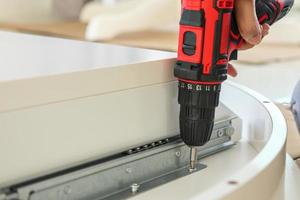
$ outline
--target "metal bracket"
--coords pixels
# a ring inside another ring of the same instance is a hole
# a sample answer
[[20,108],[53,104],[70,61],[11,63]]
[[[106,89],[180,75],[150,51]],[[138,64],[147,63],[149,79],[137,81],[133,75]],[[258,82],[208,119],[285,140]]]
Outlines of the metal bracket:
[[[192,173],[196,173],[207,166],[198,164],[196,171],[190,172],[188,168],[189,160],[189,149],[181,140],[177,135],[176,137],[164,139],[153,143],[140,146],[105,159],[100,160],[87,167],[78,167],[74,170],[67,169],[65,173],[62,172],[15,185],[5,189],[6,193],[4,198],[0,193],[0,199],[10,200],[14,199],[27,200],[45,200],[88,199],[124,199],[177,179]],[[230,140],[233,129],[231,125],[227,124],[214,130],[211,141],[203,147],[198,149],[199,159],[230,147],[235,144]]]

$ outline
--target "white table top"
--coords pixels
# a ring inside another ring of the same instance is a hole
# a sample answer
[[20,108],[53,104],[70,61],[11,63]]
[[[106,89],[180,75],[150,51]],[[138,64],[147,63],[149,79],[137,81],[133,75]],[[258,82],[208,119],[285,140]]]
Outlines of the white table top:
[[[111,66],[121,64],[114,60],[108,69],[103,63],[104,70],[95,70],[101,62],[96,55],[96,61],[88,62],[88,49],[92,49],[99,53],[98,44],[86,43],[82,42],[48,38],[19,35],[24,39],[28,37],[35,44],[36,52],[43,52],[41,57],[35,58],[38,54],[30,54],[31,48],[30,41],[25,46],[23,40],[18,40],[18,44],[9,50],[12,59],[7,60],[10,64],[11,68],[4,72],[6,79],[1,79],[0,85],[2,104],[0,101],[0,112],[2,108],[3,116],[14,113],[4,109],[8,108],[12,109],[24,106],[33,106],[42,103],[49,103],[70,98],[86,97],[106,90],[100,86],[111,78],[119,84],[111,87],[109,91],[120,90],[120,86],[125,83],[127,88],[133,88],[137,85],[141,87],[153,84],[159,85],[174,80],[171,75],[172,63],[166,62],[145,65],[141,64],[133,67],[128,62],[129,54],[124,58],[118,58],[120,51],[115,56],[119,61],[127,62],[126,67],[121,67],[114,71]],[[239,196],[245,187],[254,194],[243,199],[253,199],[252,195],[258,197],[275,193],[280,179],[284,178],[284,166],[286,129],[283,118],[277,108],[265,98],[248,89],[230,83],[223,85],[223,94],[221,100],[244,120],[243,141],[235,148],[204,160],[210,167],[194,176],[185,177],[177,182],[170,183],[141,195],[140,197],[146,199],[152,198],[156,195],[179,198],[177,191],[185,184],[194,184],[195,187],[190,187],[189,197],[193,198],[202,197]],[[155,52],[149,51],[149,59],[140,55],[141,60],[137,59],[131,59],[138,63],[153,61],[157,59],[166,59],[173,58],[174,54],[159,52],[157,56]],[[44,51],[41,45],[45,39],[47,44],[54,56],[48,61]],[[72,56],[79,55],[82,53],[74,53],[76,48],[84,53],[85,57],[75,60],[66,52],[74,50]],[[27,67],[29,73],[21,73],[23,69],[17,65],[28,62],[34,67]],[[33,76],[42,78],[37,81],[17,81],[14,79],[28,79]],[[58,58],[67,58],[64,64],[69,65],[59,68]],[[1,38],[17,38],[19,34],[0,33],[6,35]],[[70,72],[73,76],[54,76],[50,78],[43,78],[45,76],[68,73]],[[13,54],[21,43],[27,51],[22,50],[17,54]],[[233,186],[229,184],[229,180],[236,180],[239,184]],[[269,184],[265,189],[258,185],[265,182]],[[92,69],[91,74],[80,71],[85,69]],[[23,61],[27,59],[26,53],[31,56],[30,61]],[[293,172],[297,173],[294,165],[290,165]],[[209,180],[210,186],[206,184],[205,179]],[[47,63],[41,67],[39,62]],[[75,65],[81,62],[87,65]],[[75,70],[81,73],[72,74]],[[44,70],[36,70],[39,66]],[[80,93],[72,92],[80,89]],[[186,200],[186,195],[181,197]],[[4,42],[5,46],[11,46]],[[217,175],[223,172],[223,176]],[[122,80],[123,75],[127,77]],[[33,59],[38,59],[38,63]],[[52,69],[52,65],[57,66]],[[58,85],[53,86],[54,82]],[[132,50],[139,52],[141,50]],[[279,191],[280,195],[284,194]],[[59,97],[62,99],[54,99]]]
[[0,112],[4,112],[17,109],[90,96],[98,94],[121,90],[170,81],[173,76],[172,69],[175,56],[175,53],[126,47],[64,39],[54,38],[0,31],[0,100]]
[[14,80],[59,74],[83,70],[89,70],[93,69],[124,65],[163,59],[173,58],[175,54],[166,52],[134,48],[125,47],[114,45],[103,44],[55,38],[54,38],[0,31],[0,81]]

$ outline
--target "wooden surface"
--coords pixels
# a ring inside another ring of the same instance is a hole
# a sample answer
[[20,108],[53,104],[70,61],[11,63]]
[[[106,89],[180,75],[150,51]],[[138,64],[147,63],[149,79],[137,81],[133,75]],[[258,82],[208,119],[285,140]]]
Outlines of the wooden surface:
[[28,33],[43,35],[58,37],[68,38],[75,39],[84,40],[84,35],[86,24],[77,22],[57,22],[57,23],[35,24],[13,24],[1,23],[0,25],[0,29],[5,30]]
[[[288,60],[300,58],[300,46],[298,43],[294,44],[289,44],[285,45],[279,44],[274,44],[267,42],[260,45],[256,47],[251,50],[245,51],[241,51],[239,54],[239,62],[249,64],[263,64],[273,62],[280,62]],[[116,37],[113,39],[99,42],[111,43],[144,48],[156,49],[170,51],[176,51],[177,47],[177,33],[173,32],[146,31],[142,32],[130,33],[125,33]],[[0,24],[0,29],[10,30],[29,33],[47,35],[51,36],[68,38],[75,39],[84,40],[84,36],[85,32],[86,24],[78,22],[59,22],[61,23],[37,24]]]
[[[283,114],[287,122],[288,129],[287,144],[287,152],[291,155],[293,159],[297,159],[300,158],[300,135],[298,131],[296,123],[295,123],[293,114],[287,106],[279,105],[278,106]],[[298,160],[298,163],[300,167],[300,160]]]

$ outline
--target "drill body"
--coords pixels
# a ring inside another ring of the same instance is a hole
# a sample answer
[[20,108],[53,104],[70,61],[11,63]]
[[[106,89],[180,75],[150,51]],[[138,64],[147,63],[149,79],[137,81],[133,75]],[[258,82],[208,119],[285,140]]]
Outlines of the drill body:
[[[244,41],[240,35],[235,21],[234,8],[234,0],[182,0],[182,13],[180,23],[178,53],[177,61],[174,70],[174,74],[178,79],[178,102],[180,105],[180,134],[184,142],[188,145],[192,147],[202,146],[209,141],[214,126],[215,110],[219,103],[219,98],[221,89],[221,85],[227,78],[227,67],[229,61],[237,59],[237,51],[239,47]],[[256,11],[260,24],[267,23],[271,25],[280,19],[288,13],[293,4],[293,0],[256,0]]]

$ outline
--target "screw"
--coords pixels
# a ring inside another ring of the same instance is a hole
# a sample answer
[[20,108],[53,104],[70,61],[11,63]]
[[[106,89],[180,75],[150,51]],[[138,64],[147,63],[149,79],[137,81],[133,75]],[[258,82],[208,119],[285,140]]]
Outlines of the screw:
[[196,169],[198,168],[189,168],[189,172],[192,173],[198,170]]
[[175,155],[178,157],[182,156],[181,155],[181,153],[182,152],[179,151],[175,152]]
[[137,193],[140,186],[139,184],[135,183],[131,185],[131,189],[132,193]]
[[225,133],[221,130],[219,130],[218,129],[217,134],[218,137],[222,137],[224,134]]
[[125,171],[130,174],[131,172],[132,174],[132,168],[127,168]]

